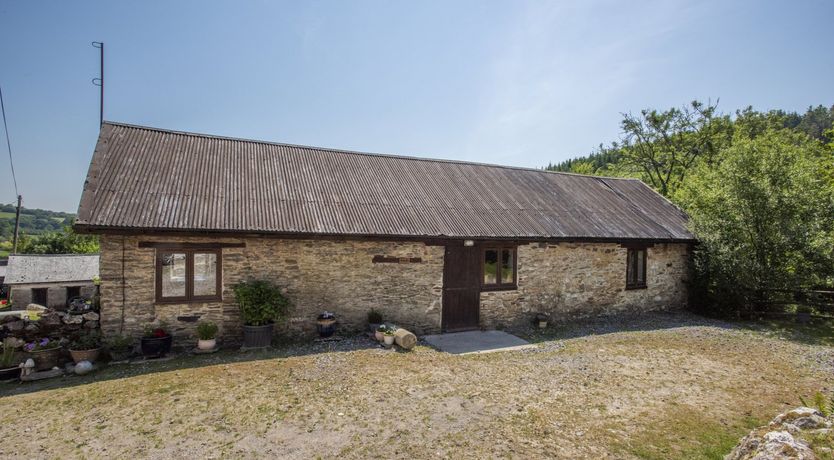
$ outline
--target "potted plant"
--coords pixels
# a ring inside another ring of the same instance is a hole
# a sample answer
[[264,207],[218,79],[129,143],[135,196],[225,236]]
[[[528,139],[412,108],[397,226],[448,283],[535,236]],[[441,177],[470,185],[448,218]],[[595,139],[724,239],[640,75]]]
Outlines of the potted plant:
[[198,341],[197,346],[198,350],[207,351],[214,350],[216,347],[216,337],[219,329],[216,323],[209,321],[199,322],[196,331],[197,331]]
[[69,348],[69,352],[73,360],[76,364],[82,361],[94,362],[98,359],[101,349],[101,341],[99,335],[96,333],[90,333],[81,336],[70,344]]
[[241,317],[243,324],[243,348],[261,348],[270,346],[273,334],[275,322],[284,319],[290,310],[290,302],[283,294],[279,287],[268,281],[262,280],[242,282],[234,286],[235,297],[240,309]]
[[5,381],[19,378],[21,371],[19,364],[20,359],[15,357],[17,345],[17,339],[8,337],[2,342],[2,354],[0,354],[0,381]]
[[155,327],[151,325],[146,325],[143,337],[140,340],[140,344],[142,353],[145,358],[159,358],[170,352],[172,344],[172,337],[163,327],[159,326]]
[[536,316],[536,322],[539,328],[543,329],[547,327],[549,319],[549,315],[545,313],[537,313]]
[[9,301],[6,299],[0,299],[0,309],[3,309],[9,307],[10,305]]
[[331,337],[335,333],[336,327],[336,321],[335,314],[327,311],[323,311],[317,318],[317,329],[320,337],[324,338]]
[[23,350],[34,360],[35,366],[38,371],[51,369],[57,366],[61,350],[61,345],[58,339],[43,338],[27,343],[23,346]]
[[395,329],[391,327],[386,327],[386,328],[383,333],[383,338],[385,347],[390,347],[394,344],[395,336]]
[[378,311],[372,308],[367,314],[369,330],[371,333],[375,333],[379,326],[383,321],[382,314]]
[[384,333],[388,328],[389,327],[384,324],[380,324],[376,329],[374,336],[375,339],[379,342],[383,342],[384,338]]
[[134,341],[129,337],[118,335],[114,335],[107,340],[107,346],[110,356],[113,361],[123,361],[129,359],[129,358],[133,351]]

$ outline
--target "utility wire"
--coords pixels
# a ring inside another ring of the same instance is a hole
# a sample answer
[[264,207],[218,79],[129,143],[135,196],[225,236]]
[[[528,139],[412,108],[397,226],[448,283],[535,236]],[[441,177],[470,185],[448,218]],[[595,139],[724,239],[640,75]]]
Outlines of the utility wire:
[[12,152],[10,142],[9,134],[7,124],[5,111],[2,94],[2,89],[0,86],[0,110],[2,110],[2,114],[5,133],[7,144],[8,151],[11,170],[14,186],[16,196],[19,196],[18,188],[15,173],[12,156]]

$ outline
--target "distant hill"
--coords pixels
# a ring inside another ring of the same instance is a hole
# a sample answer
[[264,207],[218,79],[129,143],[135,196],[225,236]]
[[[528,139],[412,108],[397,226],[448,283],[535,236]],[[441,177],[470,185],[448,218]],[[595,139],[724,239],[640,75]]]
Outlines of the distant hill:
[[[65,225],[71,225],[75,217],[72,213],[59,212],[40,209],[30,209],[24,207],[21,211],[20,228],[20,232],[29,235],[37,235],[45,232],[56,231],[60,231]],[[5,241],[11,241],[13,238],[15,219],[15,206],[11,204],[0,204],[0,242]]]

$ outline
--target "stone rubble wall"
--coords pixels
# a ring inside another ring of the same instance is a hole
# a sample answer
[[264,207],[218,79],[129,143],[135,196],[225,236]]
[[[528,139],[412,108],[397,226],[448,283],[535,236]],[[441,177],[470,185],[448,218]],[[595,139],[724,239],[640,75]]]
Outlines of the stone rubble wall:
[[[243,280],[261,278],[271,280],[284,288],[295,309],[278,334],[307,335],[315,332],[315,318],[322,310],[335,311],[342,330],[359,330],[365,327],[367,313],[372,307],[382,312],[385,320],[401,325],[418,334],[440,332],[444,247],[415,242],[310,240],[257,237],[235,238],[101,235],[101,300],[102,328],[106,335],[121,333],[136,337],[146,324],[164,321],[178,342],[193,339],[197,321],[210,320],[220,325],[220,338],[226,344],[240,341],[241,325],[231,286]],[[602,314],[679,308],[685,306],[688,247],[683,244],[658,244],[648,250],[647,289],[625,291],[626,249],[616,244],[586,243],[536,243],[518,246],[519,289],[514,291],[486,292],[481,294],[481,325],[485,328],[497,328],[531,320],[537,311],[550,313],[555,320]],[[246,243],[244,248],[223,248],[223,301],[186,304],[155,304],[155,249],[138,247],[138,241],[218,243]]]
[[481,322],[483,327],[494,328],[517,326],[519,322],[531,322],[537,313],[547,313],[554,322],[592,316],[685,308],[687,299],[686,281],[688,274],[689,253],[687,244],[656,244],[647,250],[646,289],[625,290],[627,249],[615,243],[534,243],[517,247],[518,289],[511,291],[494,291],[481,293]]
[[[367,312],[372,308],[379,310],[387,321],[410,326],[415,333],[439,332],[442,289],[443,246],[426,246],[421,242],[341,241],[261,238],[157,237],[126,237],[102,235],[101,240],[101,299],[102,327],[105,334],[140,335],[146,323],[164,321],[179,342],[193,339],[197,322],[207,320],[220,325],[219,337],[227,344],[240,341],[241,324],[232,286],[243,280],[268,279],[282,287],[295,308],[286,324],[277,330],[280,335],[307,335],[315,333],[315,317],[324,310],[335,312],[343,330],[358,330],[365,327]],[[222,248],[222,302],[171,304],[155,304],[154,249],[137,247],[139,241],[235,243],[245,242],[246,248]],[[403,259],[404,263],[373,263],[374,256]],[[124,258],[124,287],[120,280]],[[122,325],[122,299],[124,295],[124,321]],[[411,262],[411,258],[419,258],[421,262]]]
[[30,305],[26,309],[38,313],[38,320],[32,320],[18,316],[7,315],[0,318],[0,331],[4,337],[14,337],[29,342],[43,338],[50,338],[63,339],[65,344],[77,339],[79,336],[97,332],[99,328],[100,313],[92,311],[82,314],[71,314],[61,311],[46,309],[42,306]]
[[70,283],[66,284],[58,283],[54,285],[19,285],[11,287],[11,298],[14,308],[25,308],[25,306],[33,302],[32,288],[47,288],[47,303],[46,307],[58,309],[65,309],[67,301],[67,285],[80,286],[80,296],[87,298],[91,298],[95,293],[95,287],[91,280],[90,284],[79,285]]

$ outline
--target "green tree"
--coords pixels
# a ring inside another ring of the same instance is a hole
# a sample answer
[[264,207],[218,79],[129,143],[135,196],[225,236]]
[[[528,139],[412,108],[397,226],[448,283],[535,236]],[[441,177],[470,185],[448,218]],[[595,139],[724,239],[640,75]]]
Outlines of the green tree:
[[86,254],[99,252],[99,245],[98,238],[93,235],[85,235],[74,232],[71,227],[67,226],[60,231],[56,232],[49,232],[34,236],[22,235],[18,243],[18,253],[25,254]]
[[729,143],[732,133],[732,124],[729,117],[716,115],[716,105],[694,101],[681,109],[674,108],[661,112],[648,109],[642,110],[640,115],[625,114],[621,125],[624,132],[624,137],[621,149],[620,167],[638,174],[664,196],[672,196],[676,190],[684,181],[691,168],[701,162],[713,164],[720,149]]
[[834,269],[834,188],[825,173],[830,156],[825,153],[820,143],[796,131],[767,129],[753,139],[741,134],[734,138],[733,145],[721,152],[721,160],[712,167],[704,164],[694,171],[678,195],[680,201],[690,216],[690,224],[700,243],[694,256],[695,293],[704,304],[724,308],[751,307],[763,299],[761,291],[771,289],[793,289],[831,283]]

